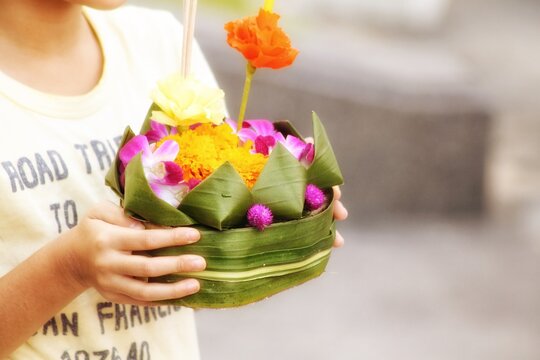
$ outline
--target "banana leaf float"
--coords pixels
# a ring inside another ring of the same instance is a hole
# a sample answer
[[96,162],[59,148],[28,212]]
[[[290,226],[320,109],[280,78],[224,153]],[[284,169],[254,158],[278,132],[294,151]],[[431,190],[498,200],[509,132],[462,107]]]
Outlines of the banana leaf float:
[[[190,254],[203,256],[208,263],[205,271],[194,273],[172,274],[148,280],[154,282],[173,282],[185,278],[197,278],[201,285],[201,290],[196,294],[179,299],[171,299],[165,303],[198,308],[222,308],[239,306],[255,302],[312,279],[323,273],[329,259],[335,235],[335,224],[333,218],[333,197],[332,186],[342,184],[343,178],[325,130],[318,116],[313,112],[314,144],[314,155],[310,165],[306,167],[284,146],[279,143],[274,147],[256,181],[250,188],[232,164],[225,162],[188,192],[177,205],[169,203],[158,196],[150,184],[143,160],[144,151],[139,152],[123,167],[120,150],[106,178],[106,183],[120,198],[125,211],[135,218],[165,226],[193,226],[201,232],[201,240],[194,244],[162,249],[149,252],[149,256],[164,256]],[[250,225],[246,213],[253,204],[263,204],[270,209],[274,217],[274,222],[262,231]],[[317,186],[324,191],[326,202],[313,212],[306,208],[305,195],[308,184]],[[282,134],[300,136],[288,121],[273,123]],[[124,148],[137,135],[128,127],[125,132],[120,147]],[[150,111],[140,133],[149,135],[153,125]]]

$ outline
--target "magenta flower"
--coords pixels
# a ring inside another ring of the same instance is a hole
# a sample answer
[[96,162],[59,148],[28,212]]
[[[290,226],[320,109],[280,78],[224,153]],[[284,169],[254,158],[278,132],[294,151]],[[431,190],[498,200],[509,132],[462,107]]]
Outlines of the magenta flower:
[[306,189],[305,196],[305,203],[307,210],[312,211],[318,210],[324,205],[327,199],[324,193],[321,189],[316,186],[312,184],[308,184]]
[[152,143],[160,141],[163,138],[167,136],[177,134],[178,132],[176,128],[172,126],[170,132],[167,126],[152,120],[150,122],[151,129],[147,131],[145,135],[149,142]]
[[288,135],[286,139],[281,143],[307,168],[313,162],[314,156],[314,148],[313,143],[305,142],[297,137],[290,135]]
[[183,183],[183,173],[181,167],[174,162],[179,150],[179,146],[175,141],[169,140],[164,142],[160,147],[156,149],[154,144],[150,145],[146,136],[142,135],[138,135],[133,138],[120,149],[119,155],[122,165],[121,181],[124,182],[125,175],[123,171],[128,164],[137,154],[141,153],[141,159],[145,175],[149,185],[157,197],[165,201],[176,208],[179,204],[189,190],[189,186]]
[[242,142],[252,141],[254,145],[253,152],[265,155],[269,155],[278,142],[285,146],[303,165],[307,167],[313,162],[314,154],[314,148],[313,144],[306,142],[295,136],[289,135],[285,138],[280,132],[276,131],[272,122],[268,120],[258,119],[260,120],[247,120],[243,122],[243,127],[238,132],[236,122],[228,118],[226,122],[238,136]]
[[273,214],[269,208],[262,204],[255,204],[248,210],[247,215],[248,223],[252,226],[256,228],[260,231],[263,231],[267,227],[271,225],[273,221]]
[[201,183],[202,181],[200,179],[194,178],[192,178],[188,180],[187,185],[188,185],[190,190],[191,190]]
[[238,136],[242,142],[251,141],[254,143],[253,153],[260,153],[264,155],[269,155],[278,142],[284,142],[285,139],[281,133],[275,130],[273,123],[267,120],[247,120],[243,122],[243,128],[238,131],[236,123],[230,119],[226,121],[233,130]]

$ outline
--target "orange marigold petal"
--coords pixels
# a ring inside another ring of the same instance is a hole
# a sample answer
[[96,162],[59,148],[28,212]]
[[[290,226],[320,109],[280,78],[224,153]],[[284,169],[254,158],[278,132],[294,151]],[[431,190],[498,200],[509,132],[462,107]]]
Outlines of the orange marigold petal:
[[238,137],[232,133],[230,127],[226,124],[215,126],[211,124],[202,124],[196,128],[188,130],[176,135],[171,135],[161,140],[158,144],[159,147],[165,140],[174,140],[180,145],[180,151],[175,161],[183,169],[185,181],[195,178],[199,180],[203,180],[209,176],[224,163],[228,161],[233,165],[245,182],[247,186],[251,188],[257,180],[259,175],[266,163],[267,157],[261,154],[251,154],[251,143],[247,143],[242,146],[238,147]]
[[267,67],[278,69],[292,64],[296,58],[298,50],[292,48],[290,40],[286,33],[278,26],[279,15],[265,10],[261,9],[256,17],[249,17],[227,23],[224,28],[228,31],[227,40],[229,45],[237,50],[256,68]]

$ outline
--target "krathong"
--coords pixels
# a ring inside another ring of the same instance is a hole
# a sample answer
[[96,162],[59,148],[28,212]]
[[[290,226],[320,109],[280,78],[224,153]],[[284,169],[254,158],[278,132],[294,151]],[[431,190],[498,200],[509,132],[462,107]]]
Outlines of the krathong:
[[343,179],[326,132],[318,116],[313,112],[313,140],[302,137],[288,121],[272,121],[264,119],[244,120],[252,78],[257,68],[277,69],[292,64],[298,53],[292,46],[288,36],[277,24],[279,17],[273,10],[273,0],[267,0],[257,16],[234,21],[226,25],[228,44],[241,52],[247,61],[244,94],[237,119],[225,119],[224,91],[207,86],[188,74],[189,64],[189,43],[184,53],[182,72],[161,80],[152,94],[153,102],[138,136],[128,127],[125,132],[116,159],[105,181],[120,198],[126,213],[140,220],[166,226],[193,226],[201,232],[201,240],[195,244],[150,251],[149,256],[170,256],[184,254],[200,255],[206,259],[207,269],[201,272],[172,274],[148,280],[152,282],[173,282],[186,278],[197,278],[201,284],[200,292],[180,299],[170,299],[165,303],[193,307],[221,308],[240,306],[260,300],[319,276],[324,270],[329,259],[335,235],[335,224],[333,218],[333,186],[342,184]]

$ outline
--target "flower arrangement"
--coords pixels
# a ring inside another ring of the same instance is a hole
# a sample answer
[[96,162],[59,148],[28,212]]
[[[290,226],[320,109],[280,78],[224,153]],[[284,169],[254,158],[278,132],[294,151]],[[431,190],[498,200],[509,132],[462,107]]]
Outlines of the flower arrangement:
[[154,278],[148,281],[171,282],[188,277],[198,278],[202,289],[197,293],[181,299],[171,299],[168,303],[185,306],[218,308],[238,306],[257,301],[318,276],[323,272],[328,261],[335,234],[332,206],[333,200],[332,186],[341,184],[343,179],[327,135],[319,117],[313,112],[313,140],[303,138],[288,121],[244,120],[252,78],[258,68],[278,69],[292,64],[298,53],[291,45],[289,38],[277,24],[279,17],[272,9],[273,1],[267,0],[258,15],[228,23],[225,27],[229,45],[241,52],[247,61],[244,94],[237,122],[225,117],[224,94],[222,90],[208,87],[184,72],[160,81],[152,95],[153,102],[138,136],[129,127],[125,131],[117,157],[106,178],[107,184],[118,194],[127,213],[142,220],[166,226],[195,226],[201,233],[201,240],[195,244],[152,251],[151,256],[194,254],[206,257],[207,269],[203,272],[175,274]]

